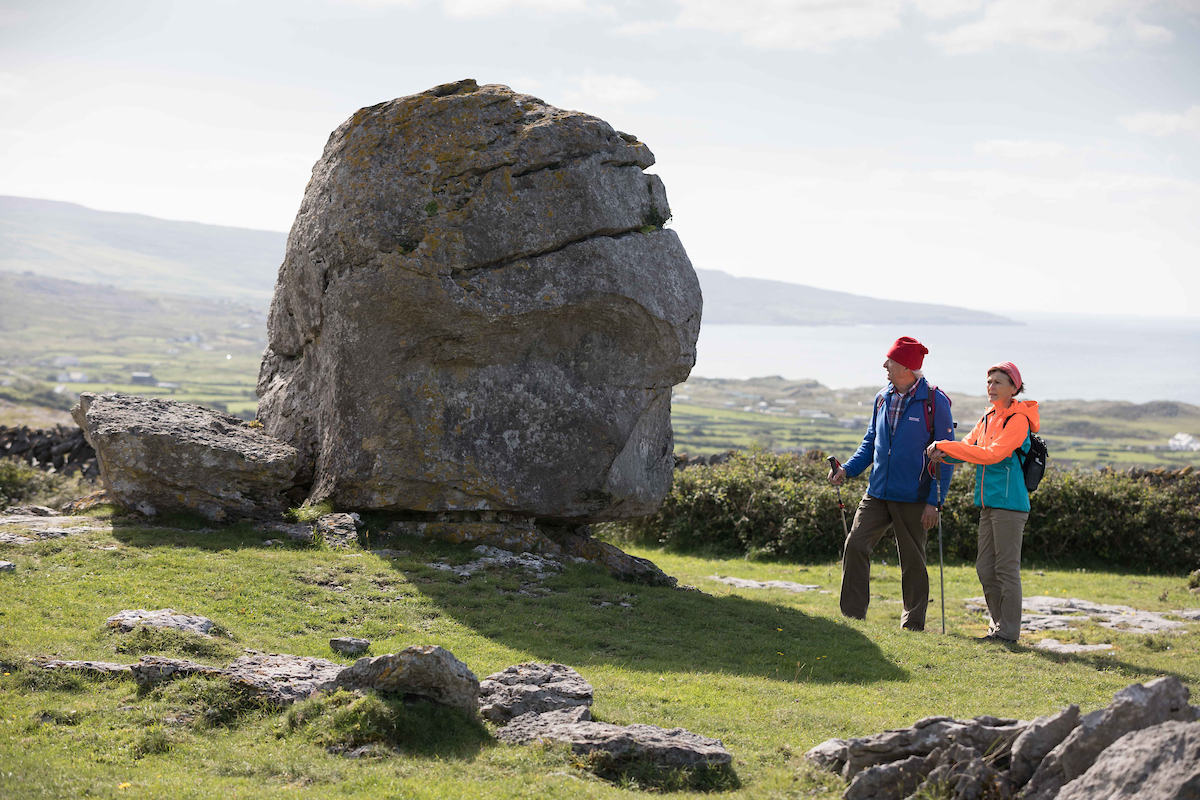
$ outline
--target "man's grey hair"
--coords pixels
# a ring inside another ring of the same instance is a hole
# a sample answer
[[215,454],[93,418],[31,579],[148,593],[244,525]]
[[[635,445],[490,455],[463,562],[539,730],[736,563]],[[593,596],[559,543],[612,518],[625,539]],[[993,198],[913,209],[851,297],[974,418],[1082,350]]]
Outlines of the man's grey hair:
[[915,370],[912,370],[912,374],[913,374],[916,380],[921,380],[924,376],[923,370],[919,369]]

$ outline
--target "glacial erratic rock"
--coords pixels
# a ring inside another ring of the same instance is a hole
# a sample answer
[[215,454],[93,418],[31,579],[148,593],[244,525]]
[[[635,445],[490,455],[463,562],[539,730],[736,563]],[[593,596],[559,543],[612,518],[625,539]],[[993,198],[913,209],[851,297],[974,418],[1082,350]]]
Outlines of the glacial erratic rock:
[[579,706],[590,707],[593,701],[593,687],[575,670],[563,664],[522,663],[488,676],[480,682],[479,711],[484,718],[501,725],[527,713],[540,713]]
[[433,645],[416,645],[394,654],[360,658],[354,665],[340,670],[334,681],[336,686],[349,689],[370,689],[378,692],[414,695],[451,707],[465,710],[473,716],[478,711],[479,681],[469,668],[443,647]]
[[188,632],[207,637],[215,624],[211,619],[197,615],[183,614],[168,608],[150,611],[141,609],[122,611],[106,619],[106,624],[123,632],[129,632],[140,626],[165,628]]
[[1024,789],[1022,796],[1025,800],[1053,800],[1062,788],[1089,770],[1100,754],[1125,734],[1173,720],[1196,721],[1198,710],[1188,705],[1189,691],[1175,676],[1166,676],[1141,684],[1134,684],[1116,693],[1110,706],[1085,715],[1063,741],[1046,755]]
[[285,509],[284,493],[292,487],[298,461],[295,448],[249,425],[242,419],[194,405],[132,395],[83,393],[72,415],[96,451],[107,499],[149,516],[168,510],[191,511],[215,521],[278,515]]
[[584,755],[602,751],[615,761],[645,760],[659,767],[691,769],[731,764],[732,756],[719,740],[698,735],[681,728],[667,729],[645,724],[617,725],[592,721],[588,709],[582,706],[543,713],[528,713],[514,719],[496,733],[497,738],[511,744],[526,744],[537,741],[557,741],[569,744],[575,753]]
[[1057,800],[1093,800],[1101,797],[1116,800],[1123,798],[1152,798],[1156,800],[1192,800],[1200,796],[1200,724],[1181,721],[1170,721],[1127,734],[1102,752],[1088,771],[1066,785],[1057,796]]
[[590,115],[558,109],[505,87],[465,81],[362,109],[333,132],[315,169],[288,240],[269,320],[269,339],[259,378],[260,414],[268,432],[298,448],[301,482],[312,481],[312,498],[347,508],[445,512],[495,510],[555,521],[600,521],[652,513],[668,491],[673,466],[670,387],[686,379],[693,364],[702,306],[698,279],[675,232],[661,227],[670,214],[662,182],[644,171],[655,160],[647,146]]

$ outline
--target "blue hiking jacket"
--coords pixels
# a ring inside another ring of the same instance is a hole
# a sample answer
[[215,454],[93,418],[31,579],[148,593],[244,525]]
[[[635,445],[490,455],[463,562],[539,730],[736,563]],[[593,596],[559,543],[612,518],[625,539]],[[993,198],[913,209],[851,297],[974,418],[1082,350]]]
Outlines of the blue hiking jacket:
[[[862,473],[868,466],[872,466],[867,493],[870,497],[898,502],[923,502],[940,507],[946,497],[954,465],[944,463],[940,472],[940,495],[930,491],[934,484],[924,452],[931,439],[925,420],[925,404],[929,391],[927,380],[921,378],[913,395],[904,402],[894,436],[887,421],[887,407],[895,388],[890,382],[876,397],[871,422],[862,442],[854,454],[844,465],[848,477],[854,477]],[[950,400],[943,392],[935,389],[933,436],[934,440],[953,440],[953,423]]]

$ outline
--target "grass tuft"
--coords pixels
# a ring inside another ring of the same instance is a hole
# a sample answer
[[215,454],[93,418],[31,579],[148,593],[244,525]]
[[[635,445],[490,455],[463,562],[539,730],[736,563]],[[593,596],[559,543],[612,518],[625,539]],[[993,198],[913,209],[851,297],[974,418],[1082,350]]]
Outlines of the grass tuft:
[[152,698],[165,700],[169,706],[187,710],[195,725],[200,728],[234,727],[245,716],[265,710],[264,703],[241,688],[233,685],[224,679],[201,676],[191,676],[185,679],[161,685],[149,691]]
[[111,634],[115,640],[113,648],[114,652],[125,655],[160,654],[173,654],[216,661],[230,661],[241,654],[241,650],[225,638],[216,636],[208,638],[195,634],[177,630],[147,626],[139,626],[127,634],[117,633]]
[[296,508],[288,509],[284,515],[289,521],[296,522],[314,522],[321,517],[334,512],[334,508],[331,503],[324,501],[322,502],[310,505],[306,504]]

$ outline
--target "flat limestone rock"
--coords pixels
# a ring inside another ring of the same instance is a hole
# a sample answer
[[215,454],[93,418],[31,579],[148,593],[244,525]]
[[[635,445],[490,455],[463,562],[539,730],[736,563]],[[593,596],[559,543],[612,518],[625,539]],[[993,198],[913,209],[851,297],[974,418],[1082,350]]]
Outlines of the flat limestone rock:
[[224,670],[220,668],[210,667],[191,660],[170,658],[159,656],[143,656],[138,663],[130,666],[133,677],[139,686],[152,687],[164,682],[197,674],[215,677],[224,676]]
[[813,591],[820,589],[820,585],[809,585],[788,581],[774,580],[762,581],[726,576],[712,575],[707,578],[719,582],[739,588],[754,589],[779,589],[795,593],[801,593]]
[[502,726],[514,718],[527,713],[538,713],[580,706],[591,707],[593,700],[593,687],[575,670],[563,664],[547,664],[534,662],[515,665],[488,676],[480,682],[479,712],[485,718]]
[[284,706],[306,699],[318,691],[326,691],[336,688],[336,679],[346,667],[326,659],[280,654],[252,653],[235,660],[223,673],[234,684],[242,687],[275,705]]
[[1046,638],[1037,642],[1034,646],[1038,649],[1067,654],[1072,654],[1113,650],[1115,646],[1106,643],[1096,644],[1090,644],[1065,643],[1053,638]]
[[655,161],[647,145],[590,115],[558,109],[504,87],[465,80],[360,110],[333,132],[309,182],[278,276],[259,382],[259,414],[268,432],[298,449],[300,483],[312,482],[311,498],[345,508],[432,512],[504,511],[552,521],[602,521],[652,513],[668,492],[673,466],[669,393],[693,367],[701,310],[699,282],[676,233],[661,226],[671,213],[661,179],[644,171]]
[[105,676],[132,677],[131,665],[109,662],[78,660],[51,660],[38,663],[43,669],[52,670],[69,670]]
[[[1169,619],[1165,613],[1134,609],[1130,606],[1098,603],[1078,598],[1062,598],[1047,596],[1023,597],[1021,630],[1028,633],[1071,629],[1077,623],[1095,620],[1103,627],[1126,633],[1146,634],[1180,630],[1186,623],[1182,621]],[[986,612],[986,605],[983,596],[965,599],[968,609]],[[1176,611],[1171,614],[1186,616],[1186,611]]]
[[197,615],[183,614],[168,608],[150,611],[141,609],[133,610],[124,610],[106,619],[106,625],[117,628],[123,632],[129,632],[140,626],[166,628],[189,632],[207,637],[215,624],[211,619]]
[[32,516],[51,517],[60,516],[60,512],[48,507],[33,505],[24,505],[22,506],[11,506],[5,509],[3,513],[8,516]]
[[1109,800],[1124,798],[1152,798],[1156,800],[1193,800],[1200,795],[1200,725],[1193,722],[1169,721],[1164,723],[1127,734],[1102,752],[1088,771],[1066,785],[1057,796],[1057,800],[1092,800],[1103,797]]
[[1116,693],[1110,706],[1084,715],[1066,738],[1045,756],[1024,789],[1024,800],[1053,800],[1064,786],[1085,773],[1108,747],[1126,734],[1173,720],[1192,722],[1197,719],[1200,711],[1188,705],[1189,691],[1175,676],[1166,676],[1141,684],[1134,684]]
[[194,405],[132,395],[83,393],[72,414],[95,450],[108,500],[150,516],[166,510],[192,511],[212,520],[277,516],[287,507],[283,494],[292,487],[297,465],[296,449],[233,416]]
[[349,689],[369,689],[381,692],[419,696],[450,707],[463,709],[473,716],[478,712],[479,681],[466,665],[445,649],[434,645],[418,645],[409,647],[398,653],[358,659],[353,666],[342,669],[335,677],[336,686]]
[[514,719],[496,733],[498,739],[513,744],[526,744],[537,741],[556,741],[568,743],[576,753],[584,755],[601,750],[616,760],[645,758],[659,767],[678,768],[729,765],[733,757],[719,740],[694,734],[681,728],[665,729],[656,726],[640,724],[623,726],[591,721],[586,706],[542,713],[528,713]]

